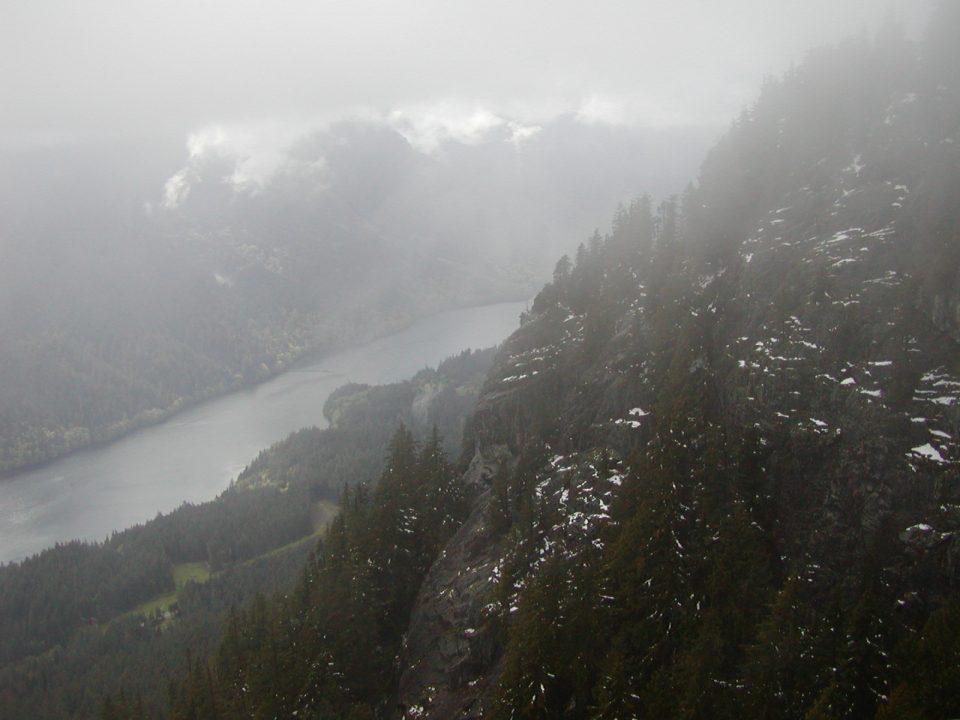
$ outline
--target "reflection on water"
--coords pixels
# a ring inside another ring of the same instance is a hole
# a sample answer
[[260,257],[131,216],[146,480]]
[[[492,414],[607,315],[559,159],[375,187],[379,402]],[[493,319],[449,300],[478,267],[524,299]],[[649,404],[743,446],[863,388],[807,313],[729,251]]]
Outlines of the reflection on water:
[[487,347],[501,342],[516,328],[524,303],[505,303],[444,313],[421,322],[400,333],[321,360],[311,366],[288,372],[251,390],[246,390],[188,409],[167,422],[134,433],[108,446],[84,451],[38,469],[19,474],[0,483],[0,562],[15,561],[60,541],[77,538],[99,540],[115,530],[152,518],[185,502],[198,502],[214,498],[259,451],[301,427],[326,425],[321,409],[329,393],[346,382],[379,383],[399,381],[464,349]]

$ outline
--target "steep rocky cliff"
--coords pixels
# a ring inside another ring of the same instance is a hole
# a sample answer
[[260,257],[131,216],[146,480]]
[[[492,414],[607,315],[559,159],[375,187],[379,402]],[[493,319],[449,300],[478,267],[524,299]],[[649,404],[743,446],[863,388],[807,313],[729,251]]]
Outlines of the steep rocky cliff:
[[904,684],[903,658],[930,615],[955,599],[960,577],[960,275],[960,162],[956,76],[946,78],[932,38],[917,61],[914,48],[899,38],[852,42],[820,53],[781,82],[771,83],[715,149],[681,203],[666,202],[654,213],[643,200],[618,215],[611,234],[582,247],[574,264],[563,260],[521,327],[502,348],[478,406],[471,433],[477,451],[466,478],[475,491],[470,517],[431,569],[417,599],[400,664],[399,706],[409,718],[550,717],[870,717],[893,699],[925,707]]

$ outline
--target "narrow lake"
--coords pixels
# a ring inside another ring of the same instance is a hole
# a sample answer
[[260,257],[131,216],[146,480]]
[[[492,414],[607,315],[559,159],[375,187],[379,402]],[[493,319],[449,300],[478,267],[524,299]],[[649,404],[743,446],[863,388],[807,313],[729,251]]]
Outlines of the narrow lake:
[[399,381],[466,348],[482,348],[500,343],[516,328],[525,303],[506,303],[446,312],[419,322],[406,330],[361,347],[328,356],[311,365],[288,372],[258,386],[197,405],[163,423],[136,432],[109,445],[77,453],[59,461],[0,481],[0,562],[18,561],[60,541],[75,539],[102,540],[112,532],[152,518],[159,512],[168,512],[183,503],[211,500],[263,449],[304,426],[326,426],[321,409],[330,392],[346,382],[377,384]]

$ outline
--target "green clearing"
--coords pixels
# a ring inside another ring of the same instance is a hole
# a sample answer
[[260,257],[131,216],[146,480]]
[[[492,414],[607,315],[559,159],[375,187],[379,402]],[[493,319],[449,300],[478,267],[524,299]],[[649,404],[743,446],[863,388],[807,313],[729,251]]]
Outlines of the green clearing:
[[[202,583],[207,582],[212,576],[206,562],[191,562],[174,565],[173,571],[175,590],[155,597],[132,609],[127,615],[139,615],[152,616],[159,610],[164,613],[178,600],[180,591],[191,581]],[[322,500],[315,504],[313,512],[313,521],[314,533],[250,559],[243,564],[248,565],[263,559],[279,555],[306,542],[316,541],[326,530],[329,524],[339,511],[339,506],[332,501]]]
[[174,591],[153,598],[137,607],[128,614],[133,615],[141,614],[149,616],[153,614],[158,610],[165,612],[178,599],[179,593],[186,584],[191,581],[202,583],[207,581],[211,575],[206,563],[200,562],[176,564],[173,569],[173,574],[175,587]]

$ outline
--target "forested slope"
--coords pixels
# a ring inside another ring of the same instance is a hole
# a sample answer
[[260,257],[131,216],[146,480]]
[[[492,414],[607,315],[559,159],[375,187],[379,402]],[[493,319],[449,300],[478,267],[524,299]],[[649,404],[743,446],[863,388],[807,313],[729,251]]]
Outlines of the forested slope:
[[[564,259],[490,372],[469,432],[469,468],[460,479],[397,470],[345,515],[320,558],[304,571],[297,597],[276,598],[263,617],[228,629],[218,655],[197,665],[174,693],[173,717],[585,718],[808,718],[947,717],[960,712],[957,535],[960,528],[957,307],[960,96],[957,6],[943,2],[924,42],[916,47],[889,28],[875,40],[858,39],[816,53],[784,79],[772,81],[706,159],[699,180],[679,201],[638,201],[618,214],[608,237],[594,236],[572,261]],[[426,499],[440,489],[469,498],[461,528],[445,543],[423,530],[422,519],[446,506]],[[396,437],[391,468],[415,468],[405,437]]]
[[[413,612],[399,696],[410,717],[771,718],[934,717],[958,712],[956,662],[958,489],[957,446],[960,371],[955,316],[958,237],[958,154],[954,141],[960,122],[956,49],[945,39],[960,19],[955,6],[944,5],[920,56],[893,33],[820,51],[781,81],[771,82],[705,161],[698,184],[653,214],[643,201],[617,218],[611,236],[593,239],[572,264],[564,261],[493,368],[475,420],[478,441],[499,469],[448,554],[460,553],[460,563],[436,565]],[[437,648],[429,639],[449,635],[461,638],[456,648]],[[451,585],[461,593],[456,601],[442,594]]]
[[194,658],[203,658],[213,650],[231,608],[242,608],[258,596],[291,590],[309,557],[321,550],[323,534],[340,504],[355,505],[383,471],[390,441],[398,426],[404,426],[411,447],[417,437],[428,444],[430,461],[445,467],[444,453],[458,451],[464,428],[494,354],[493,350],[462,352],[404,382],[381,386],[348,385],[335,392],[324,407],[330,429],[305,428],[260,454],[218,499],[198,505],[186,504],[145,524],[115,533],[103,543],[66,542],[18,563],[0,567],[0,718],[97,718],[106,698],[122,691],[150,718],[163,714],[168,704],[168,679],[183,673]]

